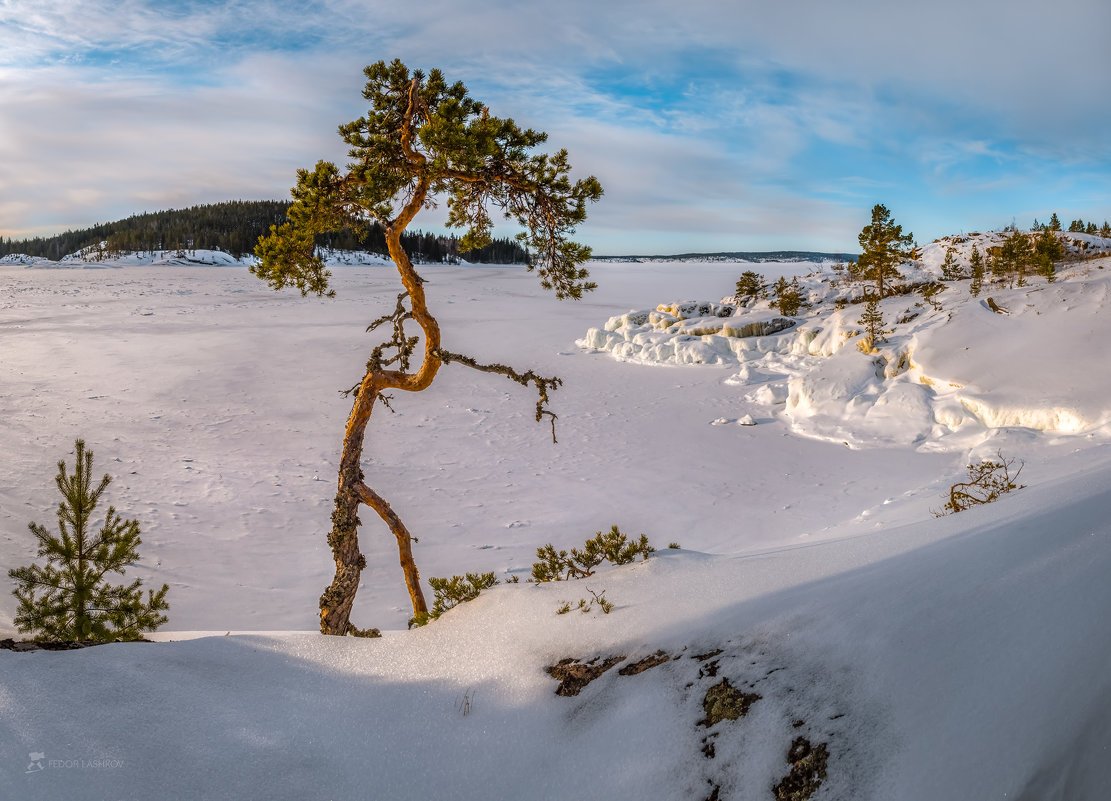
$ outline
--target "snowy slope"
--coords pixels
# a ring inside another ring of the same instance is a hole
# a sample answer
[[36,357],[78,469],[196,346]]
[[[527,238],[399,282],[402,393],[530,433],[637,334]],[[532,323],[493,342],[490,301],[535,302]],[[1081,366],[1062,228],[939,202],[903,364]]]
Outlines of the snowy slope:
[[[573,545],[610,524],[684,547],[577,583],[500,586],[422,629],[363,641],[287,631],[310,628],[331,567],[324,541],[346,401],[337,393],[355,380],[372,343],[364,326],[392,305],[397,289],[389,270],[337,269],[335,302],[271,293],[241,267],[127,266],[111,271],[0,270],[0,447],[0,563],[21,564],[34,558],[25,523],[52,520],[54,464],[80,434],[115,478],[110,502],[143,522],[143,577],[171,583],[171,621],[160,643],[113,645],[66,653],[0,653],[0,798],[30,799],[694,798],[767,799],[789,771],[788,749],[799,736],[828,751],[827,777],[814,799],[1103,799],[1111,770],[1111,681],[1105,677],[1111,637],[1102,612],[1111,604],[1111,456],[1105,411],[1106,260],[1064,270],[1057,284],[987,292],[1012,313],[996,316],[950,287],[877,354],[863,355],[847,336],[852,318],[817,312],[730,362],[653,369],[575,347],[584,330],[628,307],[648,310],[667,298],[721,298],[747,265],[596,264],[599,291],[580,304],[555,305],[519,267],[434,267],[423,270],[450,348],[562,376],[558,446],[532,420],[532,397],[489,376],[447,368],[428,393],[395,399],[397,414],[375,417],[368,442],[367,475],[415,530],[423,576],[493,569],[503,578],[526,571],[537,544]],[[1026,461],[1023,489],[992,505],[941,519],[932,515],[967,460],[999,448]],[[408,612],[389,536],[370,522],[361,535],[368,561],[354,622],[401,630]],[[546,668],[565,658],[623,657],[576,697],[559,697]],[[703,726],[703,697],[723,679],[757,696],[746,718]],[[593,589],[617,604],[611,615],[555,612]],[[662,649],[669,661],[633,676],[619,670]],[[190,639],[186,630],[287,630]],[[1080,424],[1031,414],[1068,407]],[[769,277],[808,269],[794,264],[760,267]],[[15,607],[0,593],[0,629]],[[683,344],[715,344],[688,332]]]
[[[828,776],[816,799],[1100,799],[1111,776],[1111,691],[1105,669],[1111,638],[1102,613],[1111,602],[1110,452],[1102,448],[1073,464],[1080,470],[973,512],[809,547],[777,549],[740,558],[671,551],[580,583],[496,588],[424,629],[372,641],[293,635],[215,637],[176,643],[103,646],[78,653],[0,654],[2,667],[0,796],[25,799],[269,798],[511,798],[562,799],[705,798],[717,784],[722,799],[766,799],[788,771],[787,748],[800,735],[829,751]],[[575,697],[558,697],[545,668],[566,657],[626,656],[625,665],[663,649],[673,661],[629,677],[612,668]],[[722,678],[760,696],[746,717],[703,728],[701,698]],[[611,615],[554,614],[558,602],[583,592],[582,584],[604,589],[618,606]],[[46,754],[45,770],[26,774],[25,751]],[[110,768],[64,769],[73,760],[102,761]],[[711,734],[713,760],[701,750]]]

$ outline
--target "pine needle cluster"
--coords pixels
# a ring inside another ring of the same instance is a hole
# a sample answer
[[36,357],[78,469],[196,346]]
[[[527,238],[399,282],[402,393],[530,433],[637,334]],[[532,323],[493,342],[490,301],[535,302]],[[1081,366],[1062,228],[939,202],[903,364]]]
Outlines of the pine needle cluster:
[[532,580],[538,583],[590,577],[602,562],[607,561],[615,565],[629,564],[639,555],[644,561],[655,550],[643,534],[636,540],[631,541],[619,529],[615,524],[608,532],[596,532],[595,536],[585,542],[582,549],[556,550],[552,544],[537,549],[537,560],[532,567]]
[[464,575],[454,575],[449,578],[431,577],[428,582],[434,593],[434,604],[426,615],[416,615],[410,622],[410,628],[423,625],[439,617],[449,610],[460,604],[477,598],[483,590],[491,588],[499,583],[492,571],[484,573],[468,573]]

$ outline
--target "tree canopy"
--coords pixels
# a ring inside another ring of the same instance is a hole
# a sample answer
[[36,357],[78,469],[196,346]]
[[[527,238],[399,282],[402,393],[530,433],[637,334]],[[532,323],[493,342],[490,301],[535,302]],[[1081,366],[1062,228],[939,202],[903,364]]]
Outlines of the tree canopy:
[[460,249],[488,246],[492,237],[491,206],[526,229],[516,238],[532,254],[529,269],[536,269],[545,288],[554,290],[557,298],[578,298],[595,287],[582,265],[590,256],[590,249],[569,239],[586,215],[586,202],[600,199],[603,189],[593,176],[572,182],[566,149],[549,154],[531,152],[548,139],[545,133],[520,128],[512,119],[491,116],[486,106],[471,97],[462,82],[448,84],[439,70],[411,71],[399,60],[367,66],[364,96],[371,106],[365,115],[338,128],[352,159],[344,172],[331,162],[319,161],[313,170],[299,170],[288,221],[272,228],[255,249],[262,262],[253,271],[277,289],[292,285],[304,294],[330,293],[329,274],[312,246],[316,235],[375,219],[388,229],[405,229],[419,210],[439,196],[448,198],[448,228],[464,228]]

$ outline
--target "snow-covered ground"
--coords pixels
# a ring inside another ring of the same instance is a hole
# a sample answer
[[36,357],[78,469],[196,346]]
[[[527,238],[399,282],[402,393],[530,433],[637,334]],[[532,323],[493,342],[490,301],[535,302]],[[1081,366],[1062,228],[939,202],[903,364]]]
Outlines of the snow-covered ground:
[[[113,271],[46,271],[0,266],[0,564],[24,564],[35,557],[26,522],[53,520],[55,464],[81,435],[115,479],[109,500],[143,524],[144,577],[171,584],[167,643],[115,645],[68,653],[0,654],[0,798],[648,798],[767,799],[789,770],[787,751],[797,737],[828,750],[828,776],[815,799],[1100,799],[1111,775],[1110,629],[1101,620],[1111,601],[1111,455],[1107,435],[1106,259],[1075,267],[1052,286],[1035,277],[1024,290],[984,289],[1012,314],[997,316],[950,287],[877,354],[863,354],[845,337],[860,309],[813,313],[752,351],[683,334],[721,357],[696,366],[647,366],[576,346],[587,330],[627,310],[728,295],[745,264],[595,264],[599,290],[578,304],[552,301],[520,267],[423,267],[449,349],[560,375],[558,445],[532,420],[533,396],[500,378],[448,366],[429,392],[395,399],[396,415],[379,410],[369,430],[367,478],[409,522],[425,577],[487,569],[524,578],[537,545],[569,546],[614,523],[664,549],[650,559],[579,583],[499,586],[423,629],[363,641],[297,633],[201,637],[184,632],[313,629],[318,595],[332,574],[326,532],[340,435],[349,403],[337,393],[355,382],[374,340],[364,326],[393,305],[397,279],[389,268],[336,269],[335,301],[272,293],[242,267],[127,266]],[[353,621],[400,630],[409,614],[390,536],[365,513],[362,541],[368,564]],[[942,519],[931,516],[968,459],[998,449],[1025,461],[1024,489],[990,506]],[[626,657],[573,698],[560,697],[544,668],[564,658]],[[704,694],[723,679],[758,696],[746,718],[701,727]],[[555,615],[558,603],[588,596],[587,586],[616,603],[613,613]],[[619,675],[620,667],[663,649],[670,661],[636,675]],[[759,265],[766,278],[808,271],[810,265]],[[15,599],[0,593],[0,629],[10,619]],[[889,318],[914,300],[908,296],[884,304]]]

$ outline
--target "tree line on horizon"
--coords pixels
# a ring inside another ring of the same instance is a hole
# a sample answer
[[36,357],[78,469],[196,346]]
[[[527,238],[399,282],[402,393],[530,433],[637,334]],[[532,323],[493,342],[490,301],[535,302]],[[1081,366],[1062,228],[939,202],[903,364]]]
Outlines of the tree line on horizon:
[[[248,201],[236,200],[181,209],[142,213],[111,223],[99,223],[85,229],[68,230],[58,235],[17,240],[0,236],[0,257],[16,253],[58,261],[67,255],[91,248],[103,258],[113,258],[125,253],[204,249],[224,251],[237,258],[252,253],[260,237],[268,233],[272,225],[280,225],[286,221],[289,203],[284,201]],[[526,263],[528,253],[512,238],[493,238],[489,244],[469,251],[462,251],[458,237],[417,231],[403,234],[402,245],[415,261],[424,263],[455,262],[461,258],[478,263]],[[376,220],[358,231],[350,228],[318,236],[316,243],[319,247],[387,254],[386,233]]]

